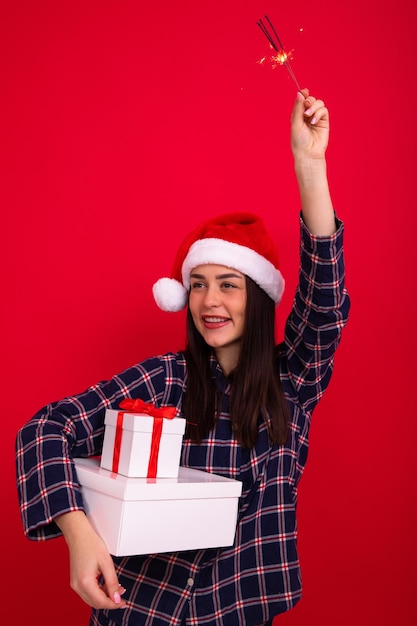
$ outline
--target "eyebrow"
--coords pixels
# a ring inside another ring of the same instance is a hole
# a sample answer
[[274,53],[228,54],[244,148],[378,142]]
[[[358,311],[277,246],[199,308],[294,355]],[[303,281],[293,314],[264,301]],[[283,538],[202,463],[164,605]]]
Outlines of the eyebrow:
[[[220,274],[215,276],[216,279],[221,279],[219,280],[233,278],[242,279],[244,275],[240,275],[233,273],[227,273],[223,274]],[[200,279],[204,279],[205,275],[195,273],[191,273],[190,277]]]

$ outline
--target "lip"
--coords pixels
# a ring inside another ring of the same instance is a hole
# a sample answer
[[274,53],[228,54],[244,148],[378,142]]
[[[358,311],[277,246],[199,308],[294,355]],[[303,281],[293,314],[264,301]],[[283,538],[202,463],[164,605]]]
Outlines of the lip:
[[219,316],[203,316],[202,319],[205,328],[210,329],[214,329],[221,328],[228,324],[231,321],[230,318],[227,318]]

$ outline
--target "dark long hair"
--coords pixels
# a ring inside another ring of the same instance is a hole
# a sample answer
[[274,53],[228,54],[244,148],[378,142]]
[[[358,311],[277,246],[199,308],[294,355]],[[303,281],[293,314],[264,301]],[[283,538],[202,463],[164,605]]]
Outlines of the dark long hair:
[[[282,444],[288,439],[289,407],[283,392],[278,369],[279,349],[275,345],[275,303],[253,280],[246,276],[247,296],[244,327],[239,358],[237,366],[230,376],[231,383],[230,414],[236,438],[243,447],[250,448],[256,444],[260,415],[267,425],[270,438],[273,443]],[[187,424],[187,436],[196,443],[200,443],[214,427],[221,409],[221,400],[217,391],[210,367],[210,358],[212,351],[195,327],[189,308],[187,314],[187,345],[185,351],[187,366],[187,388],[183,403],[183,409]]]

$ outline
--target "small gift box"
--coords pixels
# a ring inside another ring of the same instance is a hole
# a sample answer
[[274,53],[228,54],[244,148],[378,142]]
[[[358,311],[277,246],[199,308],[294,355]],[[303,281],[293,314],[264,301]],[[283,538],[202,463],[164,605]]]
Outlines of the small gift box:
[[175,417],[175,407],[166,407],[158,408],[139,399],[124,399],[120,405],[120,410],[106,410],[105,419],[105,430],[101,461],[101,468],[130,477],[136,477],[155,478],[159,477],[174,478],[178,476],[182,442],[183,435],[185,431],[185,419]]
[[115,556],[125,556],[229,546],[233,544],[236,528],[238,504],[243,485],[240,481],[181,466],[177,478],[158,478],[151,480],[144,478],[129,478],[101,468],[97,459],[74,459],[88,518],[105,543],[110,553]]

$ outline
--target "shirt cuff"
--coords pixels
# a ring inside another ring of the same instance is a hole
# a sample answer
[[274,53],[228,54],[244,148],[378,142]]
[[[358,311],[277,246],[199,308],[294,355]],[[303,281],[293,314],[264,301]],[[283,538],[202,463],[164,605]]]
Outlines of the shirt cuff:
[[308,229],[304,221],[301,212],[300,214],[300,218],[301,240],[304,248],[312,252],[318,252],[329,248],[329,246],[335,246],[337,249],[341,247],[343,243],[344,223],[335,215],[335,222],[336,230],[333,234],[321,236],[312,234]]

